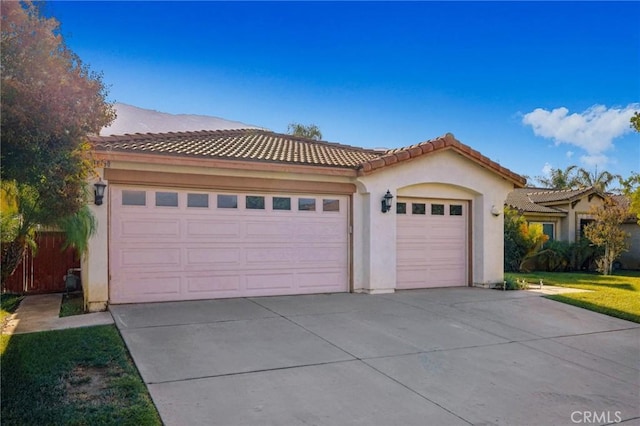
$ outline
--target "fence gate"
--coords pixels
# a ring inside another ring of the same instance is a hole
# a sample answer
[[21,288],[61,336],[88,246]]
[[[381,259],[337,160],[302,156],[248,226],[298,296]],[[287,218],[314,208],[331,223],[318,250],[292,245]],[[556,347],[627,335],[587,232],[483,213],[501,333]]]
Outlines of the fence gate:
[[7,279],[5,288],[7,292],[16,293],[52,293],[65,291],[65,276],[69,268],[80,268],[80,261],[79,257],[74,249],[61,250],[64,243],[64,234],[60,232],[39,232],[36,238],[38,248],[35,255],[27,248],[22,261],[18,266],[14,274]]

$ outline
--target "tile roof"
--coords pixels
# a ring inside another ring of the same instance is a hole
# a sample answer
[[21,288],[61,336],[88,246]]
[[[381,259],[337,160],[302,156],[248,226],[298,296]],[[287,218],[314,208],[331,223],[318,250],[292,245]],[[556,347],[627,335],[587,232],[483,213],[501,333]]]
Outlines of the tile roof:
[[274,133],[263,129],[236,129],[228,130],[134,134],[111,136],[94,136],[89,138],[97,152],[142,153],[173,156],[234,160],[257,161],[317,166],[351,168],[362,174],[367,174],[387,166],[439,151],[451,149],[512,182],[518,187],[523,186],[526,180],[517,174],[503,167],[458,141],[449,133],[441,137],[410,146],[386,151],[374,150]]
[[324,166],[355,168],[362,163],[380,156],[382,152],[333,143],[318,141],[275,133],[260,129],[241,129],[237,130],[224,130],[206,131],[133,134],[90,138],[96,151],[107,151],[145,153],[165,155],[240,160],[249,160]]
[[543,203],[561,201],[568,201],[576,198],[591,192],[598,192],[592,187],[584,187],[586,188],[572,189],[560,190],[540,189],[536,189],[532,192],[528,192],[529,198],[534,202],[539,203]]
[[508,194],[505,204],[511,207],[521,211],[532,213],[560,214],[564,214],[567,212],[559,208],[548,207],[537,203],[532,200],[529,195],[534,188],[518,188]]
[[361,169],[366,173],[387,166],[413,158],[443,150],[451,149],[468,158],[475,162],[481,166],[487,168],[513,182],[516,186],[520,187],[525,185],[526,179],[486,157],[470,147],[458,141],[452,133],[448,133],[443,136],[414,145],[386,151],[382,156],[370,160],[362,164]]
[[587,194],[595,194],[605,196],[594,188],[590,187],[575,189],[558,190],[554,189],[525,187],[516,189],[508,194],[505,204],[522,211],[533,213],[567,213],[562,209],[553,207],[553,204],[569,202],[576,200]]

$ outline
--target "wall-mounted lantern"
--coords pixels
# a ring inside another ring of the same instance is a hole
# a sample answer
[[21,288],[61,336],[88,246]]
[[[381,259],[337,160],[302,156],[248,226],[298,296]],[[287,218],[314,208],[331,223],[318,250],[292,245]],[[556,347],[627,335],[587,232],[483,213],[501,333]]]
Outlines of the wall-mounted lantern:
[[387,191],[383,198],[381,202],[381,209],[382,213],[386,213],[387,212],[391,209],[393,196],[388,189]]
[[102,205],[105,191],[107,185],[100,179],[98,182],[94,183],[95,190],[94,191],[94,201],[95,205]]
[[497,206],[493,205],[491,209],[491,214],[496,217],[498,217],[502,212]]

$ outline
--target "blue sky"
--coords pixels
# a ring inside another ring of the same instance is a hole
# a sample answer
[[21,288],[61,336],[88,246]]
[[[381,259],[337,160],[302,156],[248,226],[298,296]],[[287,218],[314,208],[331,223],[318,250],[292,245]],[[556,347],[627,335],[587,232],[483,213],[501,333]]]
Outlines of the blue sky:
[[50,1],[45,11],[59,20],[67,44],[94,70],[102,73],[110,91],[110,100],[164,112],[210,115],[285,132],[290,122],[318,124],[326,140],[370,148],[406,146],[452,132],[459,140],[514,171],[534,178],[550,167],[563,168],[571,164],[626,175],[640,170],[640,135],[629,130],[629,116],[640,108],[640,2],[365,2],[138,2]]

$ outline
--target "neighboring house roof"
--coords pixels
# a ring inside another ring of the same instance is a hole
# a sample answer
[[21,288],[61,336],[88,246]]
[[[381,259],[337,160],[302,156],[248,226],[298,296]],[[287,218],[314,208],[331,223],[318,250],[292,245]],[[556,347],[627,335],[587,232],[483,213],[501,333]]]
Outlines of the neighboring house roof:
[[574,202],[585,196],[590,197],[596,195],[604,199],[604,194],[593,187],[588,187],[576,189],[567,189],[563,190],[540,188],[525,187],[516,189],[508,194],[505,204],[511,207],[527,213],[556,214],[566,215],[568,211],[554,206]]
[[450,133],[438,138],[407,147],[384,151],[374,150],[280,134],[261,129],[236,129],[211,131],[129,134],[117,136],[94,136],[90,138],[97,152],[105,152],[136,153],[229,160],[240,160],[344,168],[352,169],[361,174],[367,174],[382,168],[418,157],[444,150],[452,150],[510,181],[517,187],[523,186],[527,181],[519,175],[505,168],[458,141]]

